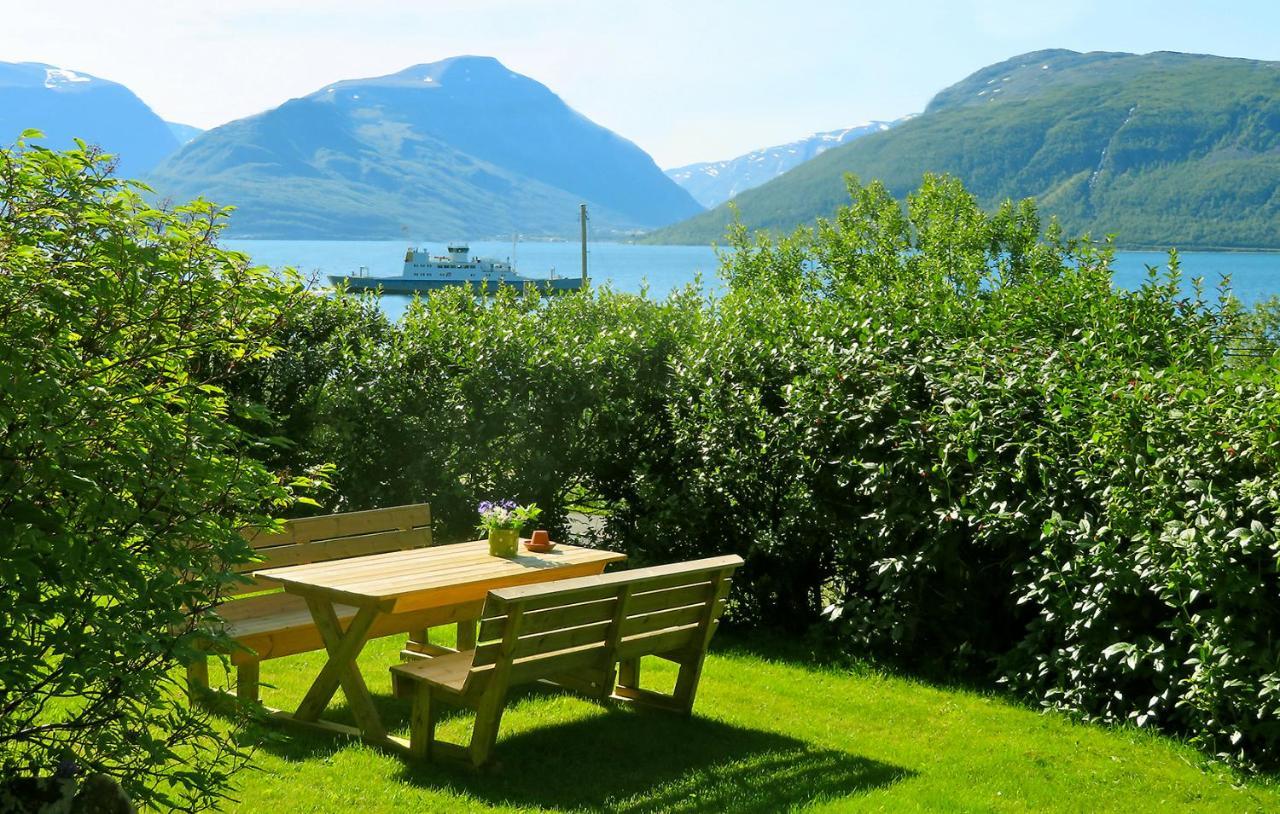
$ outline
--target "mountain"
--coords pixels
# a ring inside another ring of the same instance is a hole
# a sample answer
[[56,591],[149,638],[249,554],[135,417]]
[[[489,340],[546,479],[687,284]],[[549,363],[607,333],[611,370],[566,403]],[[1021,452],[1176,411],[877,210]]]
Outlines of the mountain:
[[337,82],[267,112],[206,131],[157,168],[149,180],[160,194],[181,200],[200,195],[238,208],[232,223],[233,234],[243,237],[361,239],[452,239],[524,234],[568,236],[575,233],[579,202],[588,203],[595,233],[633,231],[672,223],[702,209],[637,146],[574,111],[543,84],[511,71],[489,57],[459,57],[412,67],[388,76]]
[[117,173],[123,176],[137,176],[145,173],[178,148],[179,144],[163,120],[125,86],[90,75],[41,63],[18,63],[0,62],[0,144],[10,144],[25,129],[39,129],[46,137],[36,142],[52,148],[69,148],[76,137],[118,156]]
[[744,191],[761,185],[830,149],[866,135],[887,130],[899,121],[874,121],[843,129],[817,133],[794,142],[761,149],[728,160],[696,163],[668,170],[664,172],[689,192],[699,203],[708,208],[716,206]]
[[165,123],[179,144],[186,144],[205,131],[201,128],[189,125],[173,122],[166,121]]
[[[783,231],[831,214],[848,199],[842,178],[849,172],[866,182],[878,178],[899,198],[916,188],[925,172],[945,172],[959,177],[986,207],[994,207],[1007,198],[1037,197],[1043,214],[1057,216],[1068,233],[1115,234],[1121,247],[1280,248],[1280,63],[1166,52],[1142,55],[1051,50],[1026,54],[983,69],[936,95],[922,115],[891,130],[836,148],[735,199],[745,225]],[[710,242],[722,236],[732,214],[722,206],[646,237],[655,242]]]

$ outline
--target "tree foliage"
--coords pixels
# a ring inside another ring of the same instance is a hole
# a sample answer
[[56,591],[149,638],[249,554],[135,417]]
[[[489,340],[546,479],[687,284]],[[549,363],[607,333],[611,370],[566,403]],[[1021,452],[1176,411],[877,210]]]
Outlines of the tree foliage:
[[298,299],[297,286],[215,245],[224,214],[204,203],[164,212],[147,207],[137,186],[111,178],[105,160],[83,147],[63,154],[20,144],[0,153],[0,655],[0,767],[7,773],[49,773],[60,764],[115,776],[137,802],[161,807],[206,808],[222,794],[240,753],[200,712],[188,708],[174,674],[193,655],[197,626],[252,551],[237,531],[245,523],[259,524],[289,499],[290,487],[263,467],[264,443],[231,420],[238,407],[219,387],[232,371],[267,359],[280,321]]

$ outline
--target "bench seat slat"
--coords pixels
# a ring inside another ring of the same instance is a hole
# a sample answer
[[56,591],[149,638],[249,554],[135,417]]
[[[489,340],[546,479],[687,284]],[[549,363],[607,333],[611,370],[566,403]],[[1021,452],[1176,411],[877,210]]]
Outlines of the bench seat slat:
[[[234,638],[239,639],[270,632],[283,632],[302,627],[311,627],[314,623],[304,597],[278,592],[249,597],[226,603],[219,607],[218,614],[225,624],[225,631]],[[357,609],[351,606],[335,605],[335,610],[340,620],[345,621],[355,615]]]
[[[245,649],[232,652],[232,662],[248,666],[256,661],[325,648],[305,599],[282,591],[277,583],[259,578],[256,573],[267,568],[339,560],[357,556],[425,547],[431,545],[430,504],[414,504],[406,506],[288,520],[280,533],[249,529],[241,532],[263,559],[240,568],[244,581],[224,588],[226,600],[215,607],[216,624]],[[447,619],[452,622],[479,618],[483,603],[473,602],[460,606],[396,615],[377,622],[379,636],[414,630],[409,620]],[[354,617],[358,609],[340,603],[334,607],[340,623]]]
[[431,683],[461,693],[472,669],[474,651],[466,650],[426,659],[421,659],[397,665],[393,669],[399,674],[429,681]]
[[[275,628],[260,624],[261,629],[254,633],[239,633],[236,640],[252,652],[235,651],[231,655],[231,660],[236,664],[273,659],[305,652],[324,649],[324,641],[309,617],[307,625]],[[465,604],[399,614],[381,614],[374,622],[368,635],[372,638],[420,631],[426,628],[446,625],[478,618],[483,602],[474,602]],[[340,615],[339,619],[351,618]]]

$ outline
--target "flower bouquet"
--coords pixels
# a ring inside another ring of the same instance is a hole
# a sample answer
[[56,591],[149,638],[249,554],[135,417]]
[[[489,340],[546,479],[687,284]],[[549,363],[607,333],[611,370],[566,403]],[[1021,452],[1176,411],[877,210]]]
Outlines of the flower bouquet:
[[537,520],[542,511],[534,503],[523,507],[510,500],[493,502],[486,501],[479,504],[478,511],[480,517],[479,530],[487,533],[490,555],[509,558],[516,556],[519,534],[521,529]]

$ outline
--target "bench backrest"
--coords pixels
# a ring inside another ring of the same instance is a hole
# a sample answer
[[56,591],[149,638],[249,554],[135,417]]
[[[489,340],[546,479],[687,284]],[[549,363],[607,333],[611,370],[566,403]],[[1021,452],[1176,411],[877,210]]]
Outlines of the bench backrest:
[[[276,567],[319,562],[428,546],[432,543],[430,505],[423,503],[363,511],[317,516],[286,521],[284,529],[278,532],[269,532],[258,529],[246,529],[242,533],[263,559],[239,568],[241,574]],[[251,583],[235,585],[225,593],[231,595],[279,587],[274,584],[260,583],[255,579]]]
[[720,557],[491,591],[486,600],[472,665],[472,679],[502,676],[509,684],[552,676],[560,672],[593,667],[633,658],[698,648],[704,650],[723,612],[733,571],[743,563],[739,556]]

